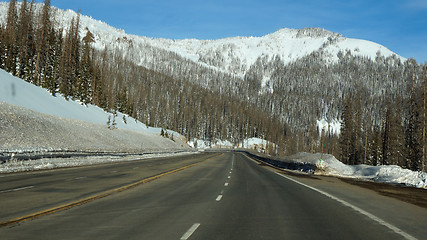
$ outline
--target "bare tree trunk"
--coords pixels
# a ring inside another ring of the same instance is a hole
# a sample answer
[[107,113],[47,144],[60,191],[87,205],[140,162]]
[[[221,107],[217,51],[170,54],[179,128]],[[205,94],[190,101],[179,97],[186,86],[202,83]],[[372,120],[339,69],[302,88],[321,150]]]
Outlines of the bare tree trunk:
[[426,114],[427,110],[426,109],[426,102],[427,94],[426,90],[427,80],[427,74],[425,71],[424,81],[424,85],[423,102],[423,138],[422,136],[423,141],[423,145],[422,149],[423,153],[422,160],[422,171],[426,172],[426,132],[426,127],[427,123]]

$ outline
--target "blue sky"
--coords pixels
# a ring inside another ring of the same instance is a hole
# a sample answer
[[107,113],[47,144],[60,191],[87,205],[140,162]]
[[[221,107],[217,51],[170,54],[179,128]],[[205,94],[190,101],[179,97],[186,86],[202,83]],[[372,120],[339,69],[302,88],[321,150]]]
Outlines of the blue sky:
[[216,39],[237,36],[262,36],[273,32],[281,28],[289,28],[320,27],[331,31],[340,33],[346,37],[356,38],[374,41],[407,58],[414,58],[421,63],[427,62],[427,0],[277,0],[122,0],[51,0],[51,5],[64,9],[81,10],[82,14],[91,16],[117,28],[123,29],[128,33],[145,36],[178,39],[188,38],[207,39]]

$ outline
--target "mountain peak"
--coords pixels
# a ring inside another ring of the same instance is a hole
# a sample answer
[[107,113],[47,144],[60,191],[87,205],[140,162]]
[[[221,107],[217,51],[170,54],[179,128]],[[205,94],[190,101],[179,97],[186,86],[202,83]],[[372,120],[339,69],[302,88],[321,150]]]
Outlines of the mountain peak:
[[298,30],[297,37],[310,37],[315,38],[334,37],[342,37],[342,35],[338,33],[335,33],[325,29],[321,28],[304,28]]
[[281,37],[294,38],[308,38],[306,37],[315,38],[320,38],[331,37],[335,38],[342,37],[342,35],[338,33],[335,33],[325,29],[321,28],[306,28],[298,29],[282,28],[273,33],[266,35],[269,36]]

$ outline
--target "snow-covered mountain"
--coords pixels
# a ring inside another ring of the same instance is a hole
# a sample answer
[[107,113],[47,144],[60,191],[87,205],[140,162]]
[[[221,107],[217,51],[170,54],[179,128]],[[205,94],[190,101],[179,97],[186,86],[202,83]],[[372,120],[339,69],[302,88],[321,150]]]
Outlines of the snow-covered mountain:
[[[105,23],[86,16],[80,16],[80,33],[83,37],[89,29],[95,36],[94,47],[101,50],[105,48],[112,49],[121,49],[133,62],[148,68],[155,62],[160,60],[155,53],[162,52],[172,53],[179,57],[209,68],[236,76],[242,77],[259,58],[266,58],[270,60],[278,56],[285,63],[291,63],[315,52],[320,53],[326,63],[338,62],[338,52],[349,53],[354,56],[365,56],[374,60],[378,56],[391,57],[394,53],[385,47],[370,41],[346,38],[339,34],[318,28],[290,29],[285,28],[261,37],[238,37],[215,40],[206,40],[186,39],[182,40],[162,39],[157,39],[127,34],[123,31],[112,27]],[[77,19],[77,13],[71,10],[52,9],[58,29],[62,28],[66,31],[72,19]],[[0,2],[0,22],[5,23],[9,3]],[[36,8],[40,11],[42,5],[38,4]],[[398,58],[405,60],[402,56]]]
[[339,34],[322,29],[316,28],[306,28],[298,30],[285,28],[262,37],[239,37],[216,40],[197,40],[193,39],[179,40],[151,39],[149,43],[154,46],[170,51],[174,52],[188,59],[217,68],[229,73],[243,76],[252,65],[261,57],[266,57],[270,60],[278,55],[284,63],[290,63],[315,52],[322,52],[325,62],[337,62],[340,50],[345,54],[348,50],[352,55],[359,56],[364,56],[373,59],[377,56],[377,51],[381,56],[388,57],[395,54],[383,46],[369,41],[347,38],[343,37]]

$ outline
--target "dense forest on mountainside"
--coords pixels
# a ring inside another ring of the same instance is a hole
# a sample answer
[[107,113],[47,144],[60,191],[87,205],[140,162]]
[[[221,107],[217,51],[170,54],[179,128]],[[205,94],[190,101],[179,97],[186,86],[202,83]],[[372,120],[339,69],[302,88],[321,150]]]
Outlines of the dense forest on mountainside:
[[[274,142],[266,151],[270,154],[290,154],[301,151],[314,152],[330,152],[347,164],[396,164],[414,170],[426,170],[426,87],[427,81],[426,66],[411,60],[403,62],[395,56],[385,58],[378,53],[375,60],[365,57],[355,56],[349,51],[339,51],[337,62],[326,62],[323,57],[325,53],[320,50],[290,63],[286,63],[280,56],[265,56],[258,59],[242,77],[182,58],[175,53],[146,45],[144,55],[135,50],[139,46],[124,38],[116,40],[126,43],[118,48],[115,42],[101,50],[94,48],[95,38],[88,28],[81,28],[80,15],[70,21],[68,28],[59,25],[48,0],[42,5],[26,1],[18,4],[16,0],[11,0],[5,22],[0,29],[0,66],[10,73],[36,85],[46,88],[54,95],[59,93],[71,99],[99,106],[110,112],[121,111],[151,126],[167,128],[180,132],[189,140],[196,138],[211,142],[217,139],[228,140],[236,144],[249,137],[258,137]],[[234,59],[229,63],[213,50],[200,58],[204,63],[224,68],[225,64],[233,72],[243,72],[240,59]],[[318,129],[316,120],[342,120],[342,127],[340,136],[327,129]],[[144,57],[144,66],[136,64]]]

